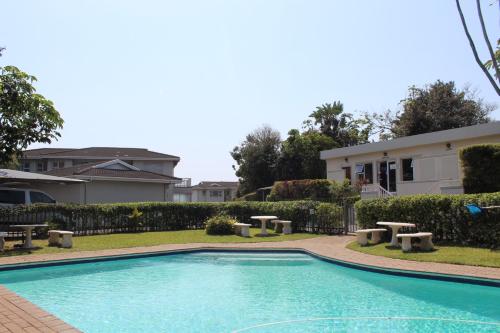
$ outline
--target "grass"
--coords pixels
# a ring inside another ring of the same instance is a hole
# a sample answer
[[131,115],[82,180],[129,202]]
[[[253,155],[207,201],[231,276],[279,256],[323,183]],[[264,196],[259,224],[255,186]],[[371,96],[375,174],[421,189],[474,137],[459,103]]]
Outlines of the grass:
[[221,236],[207,235],[204,230],[192,230],[138,233],[130,233],[89,236],[73,237],[73,247],[69,249],[65,249],[56,247],[49,247],[47,239],[41,239],[33,240],[33,244],[36,248],[28,250],[18,248],[14,248],[14,244],[19,244],[21,241],[10,241],[6,242],[4,254],[0,254],[0,257],[5,256],[36,254],[61,253],[79,251],[88,251],[110,249],[160,245],[165,244],[206,243],[234,243],[269,242],[274,242],[312,238],[319,236],[314,234],[298,233],[288,235],[278,234],[268,229],[269,236],[259,236],[260,228],[250,228],[250,237],[243,237],[235,235],[227,235]]
[[440,246],[435,246],[435,250],[426,252],[422,251],[414,250],[405,253],[401,249],[390,246],[389,243],[371,244],[363,247],[356,242],[352,242],[347,245],[349,249],[364,253],[398,259],[427,262],[434,262],[467,265],[477,266],[500,267],[500,251],[482,248],[459,246],[448,246],[444,245]]

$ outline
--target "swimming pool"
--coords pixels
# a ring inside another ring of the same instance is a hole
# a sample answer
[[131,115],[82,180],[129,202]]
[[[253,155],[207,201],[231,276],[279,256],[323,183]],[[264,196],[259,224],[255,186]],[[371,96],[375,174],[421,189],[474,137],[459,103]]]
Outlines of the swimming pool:
[[495,287],[399,276],[371,272],[340,266],[302,253],[256,252],[192,252],[139,258],[22,269],[0,272],[0,283],[63,320],[85,332],[345,332],[500,332],[500,288]]

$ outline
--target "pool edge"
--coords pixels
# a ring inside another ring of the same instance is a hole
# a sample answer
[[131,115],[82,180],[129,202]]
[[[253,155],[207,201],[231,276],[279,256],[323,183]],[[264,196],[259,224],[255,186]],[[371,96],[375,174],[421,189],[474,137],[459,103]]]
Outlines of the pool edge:
[[0,271],[4,271],[64,265],[121,260],[149,257],[172,255],[176,254],[202,252],[259,252],[304,253],[320,260],[341,266],[360,270],[383,274],[435,280],[495,287],[500,287],[500,279],[487,278],[464,275],[439,273],[435,272],[390,268],[372,265],[363,264],[331,257],[317,253],[309,249],[299,247],[275,248],[251,248],[229,247],[216,247],[204,246],[199,247],[165,250],[123,254],[96,256],[91,257],[51,260],[36,262],[0,265]]

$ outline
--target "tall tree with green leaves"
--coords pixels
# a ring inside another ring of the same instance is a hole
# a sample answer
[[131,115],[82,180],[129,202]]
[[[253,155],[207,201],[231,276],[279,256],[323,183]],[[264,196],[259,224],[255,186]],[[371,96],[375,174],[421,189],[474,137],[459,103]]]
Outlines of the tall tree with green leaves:
[[279,180],[318,179],[326,178],[326,165],[325,161],[320,159],[320,152],[337,146],[334,140],[329,136],[315,130],[311,130],[301,133],[296,129],[291,129],[288,134],[288,138],[282,142],[280,155],[277,166],[277,176]]
[[0,67],[0,164],[7,165],[13,161],[25,149],[31,144],[36,142],[43,143],[49,143],[61,136],[58,130],[62,128],[63,124],[63,120],[51,101],[37,93],[33,84],[37,79],[13,66]]
[[336,101],[332,103],[326,103],[317,107],[315,111],[311,113],[309,117],[312,118],[304,122],[305,127],[309,130],[317,130],[323,134],[332,138],[338,147],[345,147],[364,143],[368,142],[372,127],[371,123],[367,119],[363,118],[355,119],[352,114],[344,112],[343,104],[339,101]]
[[[489,54],[489,59],[484,63],[480,58],[474,41],[469,31],[459,0],[456,0],[456,5],[464,31],[468,40],[476,62],[483,72],[498,95],[500,96],[500,70],[498,54],[498,45],[500,42],[500,38],[497,42],[497,52],[495,53],[489,38],[483,17],[480,0],[476,0],[476,7],[479,20],[484,41],[487,47]],[[493,76],[488,70],[489,69],[493,70]],[[495,76],[497,81],[492,77]]]
[[382,114],[375,114],[371,116],[379,131],[381,139],[386,139],[451,129],[474,125],[489,122],[489,113],[495,109],[494,105],[486,104],[472,92],[467,88],[463,90],[457,89],[453,81],[445,82],[439,80],[434,83],[421,88],[413,86],[409,88],[408,96],[401,101],[402,106],[402,110],[395,113],[388,111]]
[[238,166],[232,165],[240,182],[240,194],[250,193],[258,188],[272,185],[276,179],[276,167],[280,152],[280,146],[281,142],[280,133],[268,126],[264,126],[247,135],[245,141],[233,149],[231,155],[236,162]]

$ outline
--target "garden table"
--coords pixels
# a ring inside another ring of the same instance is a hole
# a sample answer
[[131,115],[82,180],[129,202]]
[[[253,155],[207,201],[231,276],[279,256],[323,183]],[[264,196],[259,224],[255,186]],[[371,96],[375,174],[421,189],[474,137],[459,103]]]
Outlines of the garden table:
[[28,225],[10,225],[10,227],[17,228],[21,228],[25,230],[26,236],[25,241],[22,247],[24,248],[28,248],[28,249],[33,247],[32,242],[32,231],[34,228],[41,227],[48,227],[48,224],[30,224]]
[[403,227],[416,227],[415,224],[410,223],[394,222],[388,222],[380,221],[376,223],[378,225],[390,227],[392,229],[391,246],[399,246],[398,238],[397,237],[399,229]]
[[261,235],[268,235],[266,226],[266,222],[269,220],[275,220],[279,218],[276,216],[251,216],[251,219],[261,220]]

